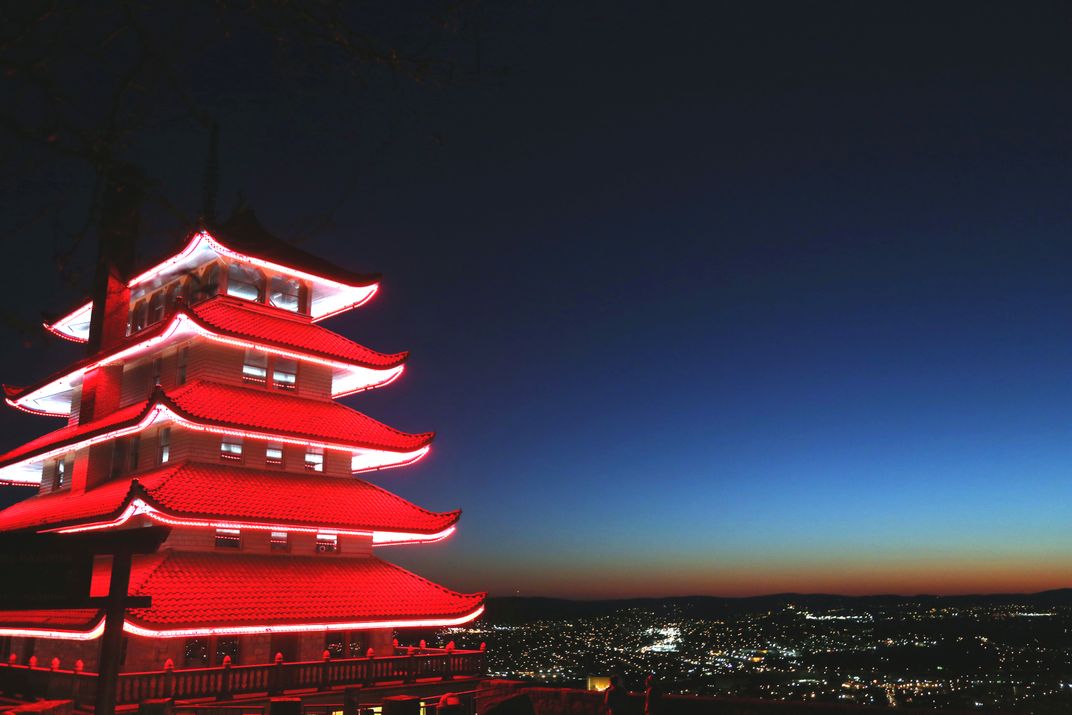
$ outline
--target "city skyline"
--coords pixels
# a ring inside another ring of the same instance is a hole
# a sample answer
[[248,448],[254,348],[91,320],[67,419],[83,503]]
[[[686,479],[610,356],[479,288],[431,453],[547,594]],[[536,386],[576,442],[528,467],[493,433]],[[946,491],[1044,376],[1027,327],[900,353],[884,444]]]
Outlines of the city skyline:
[[[639,3],[581,8],[485,8],[479,78],[446,88],[372,88],[360,96],[344,95],[327,79],[283,100],[243,72],[244,46],[189,60],[188,71],[220,116],[221,207],[242,192],[270,232],[299,239],[338,203],[340,209],[302,247],[348,269],[383,272],[382,290],[370,304],[324,325],[383,352],[413,351],[404,375],[387,390],[346,398],[346,404],[406,431],[438,433],[429,456],[409,469],[375,475],[369,480],[433,510],[465,509],[457,535],[421,549],[391,547],[389,559],[459,590],[575,598],[797,592],[936,594],[1023,592],[1069,587],[1068,504],[1072,502],[1072,444],[1066,411],[1072,399],[1070,168],[1067,11],[1057,6],[948,5],[920,15],[906,6],[677,9],[653,17]],[[79,348],[28,331],[42,305],[61,313],[85,297],[47,270],[63,233],[34,217],[51,190],[87,191],[88,177],[58,162],[5,173],[2,211],[19,236],[7,238],[10,302],[0,380],[27,383],[80,355]],[[130,148],[191,215],[198,211],[205,136],[164,126]],[[7,410],[0,413],[4,450],[49,430],[57,423]],[[140,250],[146,259],[163,256],[184,230],[152,209]],[[77,224],[81,202],[56,213],[63,225]]]

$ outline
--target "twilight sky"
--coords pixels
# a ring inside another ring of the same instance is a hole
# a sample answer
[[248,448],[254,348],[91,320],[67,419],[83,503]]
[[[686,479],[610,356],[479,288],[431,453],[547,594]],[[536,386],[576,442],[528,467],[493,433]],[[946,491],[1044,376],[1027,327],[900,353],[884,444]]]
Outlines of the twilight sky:
[[[335,221],[301,246],[350,267],[384,272],[382,292],[371,304],[325,325],[374,349],[413,351],[402,381],[346,403],[403,430],[439,432],[431,455],[417,466],[380,474],[372,480],[430,509],[464,509],[459,534],[441,545],[385,547],[380,555],[459,590],[582,597],[689,594],[745,595],[786,591],[937,593],[1019,591],[1072,586],[1072,419],[1072,142],[1072,12],[1058,4],[912,3],[694,3],[590,2],[482,6],[468,73],[448,88],[389,84],[356,91],[334,79],[310,77],[282,92],[254,47],[235,46],[191,58],[183,70],[221,119],[222,207],[241,190],[270,231],[296,238],[336,205]],[[9,312],[24,320],[73,306],[81,295],[58,279],[50,261],[62,225],[77,225],[77,200],[53,221],[32,220],[48,192],[85,193],[89,178],[67,164],[43,162],[17,174],[8,162],[0,201],[9,231]],[[205,133],[162,123],[129,148],[190,215],[198,212]],[[79,347],[6,329],[0,381],[26,383],[79,357]],[[4,450],[54,427],[54,422],[7,410],[0,414]],[[145,238],[143,253],[157,256],[179,231],[169,227]]]

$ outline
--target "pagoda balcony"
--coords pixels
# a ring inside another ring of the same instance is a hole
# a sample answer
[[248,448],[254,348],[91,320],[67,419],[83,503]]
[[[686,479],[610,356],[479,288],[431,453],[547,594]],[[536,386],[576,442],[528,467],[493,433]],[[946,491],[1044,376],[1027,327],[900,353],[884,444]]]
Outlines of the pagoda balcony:
[[[133,706],[148,700],[171,699],[180,702],[246,700],[282,695],[308,695],[356,687],[414,686],[482,678],[485,672],[485,651],[397,648],[392,655],[357,658],[247,665],[224,665],[219,667],[119,673],[117,688],[117,706]],[[44,699],[73,701],[78,709],[91,708],[96,698],[98,677],[96,673],[0,662],[0,693],[9,698],[23,700]]]

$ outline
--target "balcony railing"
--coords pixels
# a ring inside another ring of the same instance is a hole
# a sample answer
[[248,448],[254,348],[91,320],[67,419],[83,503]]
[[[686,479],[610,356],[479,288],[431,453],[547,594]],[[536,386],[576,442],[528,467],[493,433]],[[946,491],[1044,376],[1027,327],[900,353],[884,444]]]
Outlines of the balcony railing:
[[[119,674],[117,689],[117,704],[132,704],[151,699],[168,698],[187,700],[211,698],[227,700],[240,695],[277,695],[293,691],[323,691],[346,686],[363,686],[481,676],[485,669],[485,653],[481,651],[462,651],[424,650],[409,654],[377,657],[252,665],[226,665],[222,667],[126,673]],[[96,696],[98,674],[0,663],[0,692],[10,697],[31,698],[69,699],[80,705],[92,705]]]

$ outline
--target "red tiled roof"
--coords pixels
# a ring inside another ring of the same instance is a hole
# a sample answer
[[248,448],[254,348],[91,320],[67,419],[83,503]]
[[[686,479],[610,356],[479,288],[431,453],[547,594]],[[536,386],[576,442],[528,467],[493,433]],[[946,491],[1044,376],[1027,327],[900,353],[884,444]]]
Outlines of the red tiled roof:
[[[376,623],[458,619],[474,615],[482,605],[485,593],[460,594],[379,559],[335,556],[292,556],[210,552],[179,552],[166,550],[155,554],[134,556],[130,579],[130,595],[152,597],[152,607],[127,611],[126,623],[136,628],[178,636],[174,631],[225,628],[233,632],[254,632],[269,628],[307,626],[312,629],[336,625],[376,627]],[[88,632],[101,621],[101,611],[82,609],[75,611],[0,611],[0,627],[48,629]],[[107,589],[107,569],[95,569],[91,595],[104,595]]]
[[235,298],[222,296],[193,305],[192,310],[208,329],[244,339],[248,339],[348,363],[379,369],[392,368],[404,362],[409,353],[384,354],[369,349],[312,322],[310,318],[276,308],[261,306]]
[[129,501],[128,496],[133,498],[131,479],[122,479],[106,483],[96,488],[75,494],[68,489],[50,493],[37,495],[16,503],[0,512],[0,531],[11,531],[34,528],[39,529],[49,527],[107,520],[117,517]]
[[180,388],[164,399],[182,414],[199,423],[244,428],[255,431],[318,440],[348,446],[403,452],[419,449],[432,441],[434,433],[410,434],[394,429],[340,403],[307,399],[278,391],[199,381],[195,381]]
[[79,632],[91,630],[101,619],[103,615],[102,610],[88,609],[62,610],[4,611],[0,611],[0,627],[7,628],[31,628],[35,629]]
[[13,400],[89,365],[108,361],[109,357],[165,332],[176,314],[183,313],[204,329],[224,336],[348,364],[375,369],[390,369],[405,362],[409,352],[386,354],[372,350],[312,322],[309,317],[227,296],[216,296],[190,306],[181,306],[170,316],[125,339],[105,355],[90,356],[65,369],[29,386],[3,386],[5,396]]
[[347,447],[399,452],[414,451],[431,443],[435,433],[410,434],[399,431],[336,402],[314,400],[252,387],[195,381],[181,387],[169,395],[159,392],[153,399],[123,408],[105,418],[84,424],[64,427],[24,444],[0,456],[0,467],[113,430],[137,424],[154,404],[162,404],[195,423],[311,440]]
[[125,407],[101,419],[82,424],[66,426],[48,433],[23,444],[0,456],[0,467],[67,444],[72,444],[138,422],[147,410],[147,403],[142,402]]
[[352,286],[367,286],[379,281],[380,277],[378,273],[364,274],[346,270],[324,259],[309,253],[269,233],[260,223],[253,211],[247,207],[241,207],[226,222],[209,230],[213,237],[223,245],[242,254],[304,271]]
[[377,558],[348,558],[340,556],[286,556],[239,553],[166,551],[136,558],[131,575],[131,594],[152,597],[151,608],[128,610],[128,622],[154,630],[217,627],[237,628],[293,624],[325,625],[335,623],[430,618],[458,618],[471,613],[481,605],[485,594],[460,594]]
[[73,494],[68,490],[32,497],[0,512],[0,531],[52,528],[111,520],[119,516],[133,498],[139,498],[168,515],[180,518],[224,519],[263,524],[431,534],[440,532],[457,522],[461,512],[434,513],[423,509],[379,487],[358,479],[264,471],[232,466],[181,462],[134,476],[107,483],[83,493]]

